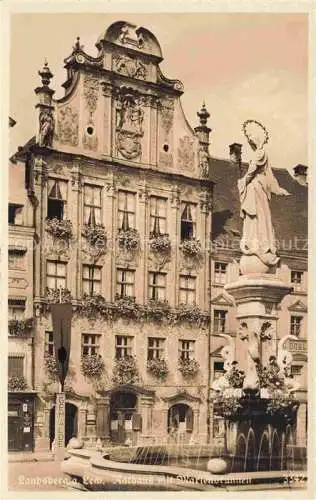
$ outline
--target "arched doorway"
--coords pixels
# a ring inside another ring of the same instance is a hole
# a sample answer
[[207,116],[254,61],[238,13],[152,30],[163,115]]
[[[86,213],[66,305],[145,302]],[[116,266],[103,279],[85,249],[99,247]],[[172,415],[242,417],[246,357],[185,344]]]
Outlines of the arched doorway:
[[[65,409],[65,445],[66,447],[69,441],[73,436],[77,436],[78,428],[78,409],[76,405],[66,402]],[[50,430],[49,434],[50,440],[50,449],[55,438],[55,406],[53,406],[50,411],[50,423],[49,428]]]
[[175,440],[181,440],[185,441],[189,440],[191,434],[193,430],[193,411],[191,407],[186,404],[180,403],[182,404],[176,404],[170,407],[168,411],[168,433],[171,438]]
[[115,392],[111,395],[110,406],[110,430],[111,442],[124,444],[128,440],[132,441],[133,437],[133,416],[136,412],[137,406],[137,395],[130,392]]

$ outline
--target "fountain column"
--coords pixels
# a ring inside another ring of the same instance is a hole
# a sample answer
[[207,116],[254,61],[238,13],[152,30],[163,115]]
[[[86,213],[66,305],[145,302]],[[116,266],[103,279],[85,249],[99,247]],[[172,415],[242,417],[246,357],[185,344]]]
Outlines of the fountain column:
[[238,280],[225,286],[228,293],[234,297],[237,308],[237,312],[236,316],[239,322],[239,326],[240,338],[248,342],[248,356],[246,374],[243,389],[255,390],[259,390],[259,382],[256,367],[256,362],[258,361],[265,365],[268,361],[269,355],[276,355],[276,341],[271,345],[271,340],[276,340],[277,320],[276,310],[278,305],[285,296],[291,291],[291,287],[279,280],[275,275],[269,274],[254,273],[243,276]]

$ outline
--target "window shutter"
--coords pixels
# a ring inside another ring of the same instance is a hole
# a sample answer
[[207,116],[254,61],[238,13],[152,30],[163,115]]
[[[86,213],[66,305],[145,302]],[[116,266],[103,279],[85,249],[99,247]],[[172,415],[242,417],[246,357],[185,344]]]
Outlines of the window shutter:
[[138,413],[134,413],[132,416],[132,429],[135,431],[142,431],[142,416]]
[[192,432],[193,430],[193,423],[194,425],[193,419],[194,421],[194,416],[193,411],[191,407],[188,407],[186,415],[186,428],[187,432]]

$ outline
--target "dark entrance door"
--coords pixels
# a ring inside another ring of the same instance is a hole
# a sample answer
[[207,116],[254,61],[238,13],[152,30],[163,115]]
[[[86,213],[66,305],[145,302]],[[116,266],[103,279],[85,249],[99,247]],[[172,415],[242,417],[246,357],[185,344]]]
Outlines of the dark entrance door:
[[8,447],[9,451],[19,451],[23,450],[23,419],[21,413],[21,403],[9,403],[8,406]]
[[118,392],[111,395],[110,412],[111,426],[110,430],[111,434],[111,442],[119,444],[124,444],[128,440],[133,441],[133,437],[132,420],[133,416],[136,412],[137,400],[137,396],[134,394],[126,392]]
[[[66,403],[65,408],[65,445],[66,447],[71,437],[76,436],[77,438],[78,426],[78,410],[76,406],[70,403]],[[55,438],[55,405],[50,412],[50,449]]]

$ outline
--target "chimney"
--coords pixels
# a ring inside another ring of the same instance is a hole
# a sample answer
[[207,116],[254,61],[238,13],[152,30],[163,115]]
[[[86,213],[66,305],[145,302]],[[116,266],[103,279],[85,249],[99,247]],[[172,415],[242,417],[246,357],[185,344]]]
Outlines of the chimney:
[[294,176],[298,183],[302,185],[307,185],[307,173],[308,167],[304,165],[300,164],[299,164],[295,166],[293,170],[294,172]]
[[230,161],[239,165],[240,167],[242,160],[242,145],[238,143],[234,143],[229,145],[229,149]]

